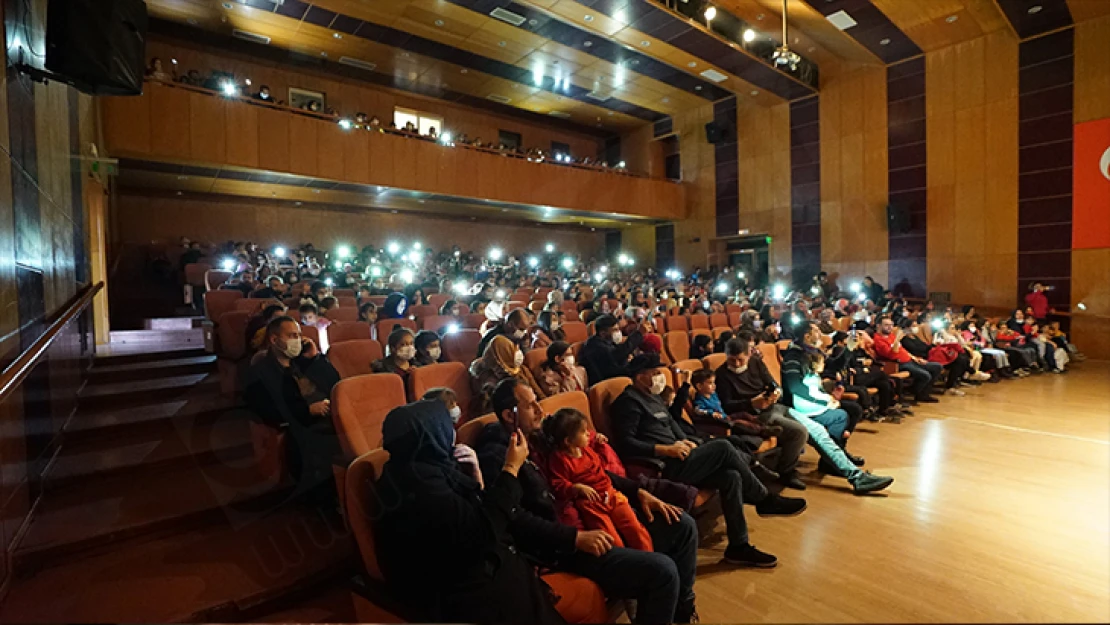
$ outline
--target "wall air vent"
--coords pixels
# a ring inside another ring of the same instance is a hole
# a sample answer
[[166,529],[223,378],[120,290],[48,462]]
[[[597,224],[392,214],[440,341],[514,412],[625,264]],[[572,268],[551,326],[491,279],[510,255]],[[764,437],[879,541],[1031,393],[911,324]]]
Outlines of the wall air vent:
[[339,63],[368,71],[372,71],[376,68],[376,64],[359,59],[346,56],[342,56],[338,61]]
[[727,76],[713,69],[708,69],[698,74],[701,76],[716,83],[720,83],[726,80]]
[[493,10],[490,15],[495,18],[518,27],[526,21],[525,17],[502,8],[498,7]]
[[842,31],[849,29],[857,25],[857,21],[852,18],[846,11],[843,10],[827,15],[827,20]]
[[613,95],[612,89],[600,86],[596,86],[595,89],[587,93],[586,96],[592,99],[602,102],[609,100]]
[[239,29],[234,29],[232,33],[235,38],[254,43],[265,45],[269,45],[271,41],[271,38],[267,36]]
[[509,104],[512,100],[509,98],[501,95],[495,94],[487,94],[487,99],[503,104]]

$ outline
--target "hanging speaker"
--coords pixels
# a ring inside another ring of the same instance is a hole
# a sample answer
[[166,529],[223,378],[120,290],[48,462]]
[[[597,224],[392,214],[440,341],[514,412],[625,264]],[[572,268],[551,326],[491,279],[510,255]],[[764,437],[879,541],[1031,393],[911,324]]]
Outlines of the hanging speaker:
[[148,23],[147,7],[143,0],[50,0],[47,12],[46,69],[85,93],[96,95],[140,95],[142,91],[145,62],[145,46]]
[[727,143],[731,140],[732,132],[731,126],[726,123],[720,122],[709,122],[705,124],[706,139],[709,144]]

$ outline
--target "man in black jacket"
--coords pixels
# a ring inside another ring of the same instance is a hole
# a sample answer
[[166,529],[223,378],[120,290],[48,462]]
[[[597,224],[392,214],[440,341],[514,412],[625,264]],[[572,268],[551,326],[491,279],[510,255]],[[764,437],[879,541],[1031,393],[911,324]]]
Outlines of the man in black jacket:
[[661,461],[663,478],[695,486],[719,489],[730,544],[725,550],[724,561],[737,565],[769,568],[778,564],[775,556],[756,549],[749,541],[743,506],[745,502],[755,504],[760,516],[789,516],[803,512],[807,503],[802,499],[788,498],[773,494],[755,477],[748,463],[727,439],[714,439],[699,445],[688,438],[676,422],[659,396],[666,386],[666,375],[659,369],[658,355],[637,356],[629,366],[634,381],[613,403],[609,412],[615,449],[622,458],[657,459]]
[[595,334],[586,341],[581,350],[579,360],[587,371],[589,384],[593,385],[605,380],[629,375],[628,363],[633,353],[642,341],[642,332],[636,331],[625,338],[618,327],[618,320],[612,315],[606,314],[598,317],[594,322]]
[[[690,622],[695,615],[693,587],[696,567],[697,529],[692,519],[679,508],[665,503],[639,487],[637,482],[609,473],[614,486],[629,499],[652,537],[655,553],[650,553],[614,546],[611,537],[602,530],[583,531],[559,522],[550,486],[537,465],[529,461],[519,470],[518,479],[524,495],[508,529],[517,547],[529,558],[545,566],[583,576],[597,583],[608,598],[633,598],[637,600],[636,623]],[[541,425],[544,415],[532,389],[513,377],[498,383],[491,402],[500,421],[486,426],[475,445],[483,475],[488,479],[495,478],[503,465],[511,433],[519,430],[541,446]]]
[[726,344],[726,362],[716,370],[717,394],[726,413],[731,414],[742,412],[758,416],[761,422],[771,426],[783,427],[783,433],[778,437],[779,457],[775,466],[769,467],[780,473],[782,485],[799,490],[805,490],[805,485],[798,476],[796,469],[799,457],[806,443],[808,434],[803,425],[786,415],[784,407],[776,407],[782,391],[752,343],[744,338],[734,338]]

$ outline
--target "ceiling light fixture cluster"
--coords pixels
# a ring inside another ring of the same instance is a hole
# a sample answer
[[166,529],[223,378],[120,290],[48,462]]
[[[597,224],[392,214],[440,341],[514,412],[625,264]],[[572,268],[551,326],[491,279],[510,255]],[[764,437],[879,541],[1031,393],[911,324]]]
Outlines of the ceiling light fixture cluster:
[[788,0],[783,0],[782,30],[782,45],[776,48],[772,56],[772,61],[774,65],[779,67],[788,68],[792,71],[796,71],[801,59],[800,55],[790,49],[788,43],[787,4]]

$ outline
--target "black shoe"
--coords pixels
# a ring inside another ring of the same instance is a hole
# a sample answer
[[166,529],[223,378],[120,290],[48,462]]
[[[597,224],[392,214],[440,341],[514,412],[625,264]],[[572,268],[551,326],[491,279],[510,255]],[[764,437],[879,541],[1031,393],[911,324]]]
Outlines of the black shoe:
[[823,457],[819,461],[817,467],[818,472],[840,477],[844,477],[844,473],[829,460]]
[[780,483],[786,488],[790,488],[796,490],[806,490],[806,486],[804,482],[802,482],[796,473],[792,472],[792,473],[780,476]]
[[699,622],[699,616],[696,609],[695,601],[692,597],[691,600],[680,602],[675,611],[673,622],[682,624]]
[[862,472],[857,476],[850,480],[855,494],[865,494],[882,490],[890,486],[893,482],[895,478],[884,476],[877,476],[867,472]]
[[805,500],[801,498],[786,497],[779,495],[769,494],[767,498],[756,504],[757,513],[761,516],[794,516],[804,511],[807,505]]
[[853,464],[858,467],[865,465],[865,458],[861,456],[854,455],[849,453],[845,450],[845,455],[849,460]]
[[776,557],[772,555],[759,550],[749,543],[741,546],[730,545],[726,548],[723,559],[726,563],[742,566],[758,568],[772,568],[776,566],[778,561]]
[[780,475],[776,472],[768,468],[757,461],[753,461],[751,468],[754,474],[759,480],[765,484],[778,481],[780,480]]
[[930,396],[920,397],[916,398],[917,403],[928,403],[932,404],[939,403],[939,401],[937,398]]

